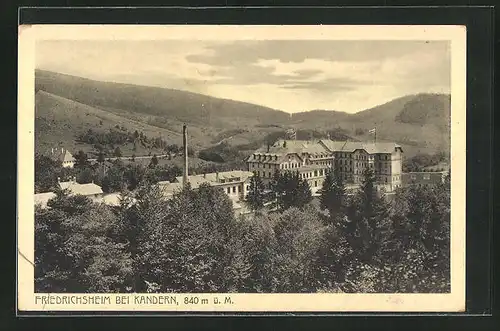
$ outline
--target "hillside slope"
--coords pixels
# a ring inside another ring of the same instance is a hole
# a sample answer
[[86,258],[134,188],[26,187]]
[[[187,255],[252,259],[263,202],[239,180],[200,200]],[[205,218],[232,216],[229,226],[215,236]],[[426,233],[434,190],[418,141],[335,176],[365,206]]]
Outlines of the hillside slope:
[[394,141],[401,144],[405,149],[405,154],[411,156],[420,153],[427,153],[444,152],[449,155],[450,143],[450,114],[451,104],[450,95],[444,94],[416,94],[402,97],[372,108],[353,114],[348,114],[337,112],[307,112],[301,114],[301,126],[321,128],[338,127],[346,130],[348,134],[360,140],[371,140],[375,138],[367,132],[373,128],[377,129],[377,140]]
[[[95,108],[42,91],[38,91],[35,96],[35,147],[38,152],[46,152],[54,147],[61,146],[73,151],[81,149],[87,152],[93,151],[92,146],[78,143],[76,139],[79,135],[84,133],[91,129],[97,132],[106,132],[113,128],[117,125],[123,127],[132,132],[136,130],[143,133],[147,136],[154,138],[160,136],[170,144],[181,144],[182,138],[179,133],[152,126],[147,124],[125,118],[112,113]],[[131,146],[125,146],[123,153],[132,154]],[[150,151],[138,150],[134,154],[143,155]]]
[[221,128],[251,126],[258,124],[272,124],[285,121],[289,115],[284,112],[265,107],[247,103],[211,97],[204,95],[189,92],[163,88],[97,81],[43,70],[36,70],[35,77],[35,90],[41,90],[91,106],[118,113],[132,113],[150,116],[153,121],[158,117],[166,117],[171,120]]
[[360,140],[372,140],[373,136],[368,134],[368,130],[377,127],[377,141],[395,141],[403,146],[406,155],[410,157],[418,153],[429,153],[444,152],[449,155],[450,137],[450,96],[443,94],[422,94],[405,96],[355,114],[326,110],[317,110],[291,114],[257,105],[223,99],[182,91],[162,88],[96,81],[37,69],[35,76],[37,119],[37,144],[45,148],[62,142],[76,147],[75,135],[83,131],[96,128],[106,130],[118,124],[133,130],[140,130],[152,138],[161,136],[169,142],[179,144],[182,124],[187,122],[191,145],[203,149],[223,142],[238,148],[250,149],[274,136],[280,135],[289,127],[304,131],[305,137],[333,133],[333,137]]

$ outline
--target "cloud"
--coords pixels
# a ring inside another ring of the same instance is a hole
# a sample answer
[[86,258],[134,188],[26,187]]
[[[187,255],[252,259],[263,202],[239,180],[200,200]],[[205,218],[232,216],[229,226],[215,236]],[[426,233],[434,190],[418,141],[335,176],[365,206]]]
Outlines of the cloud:
[[355,80],[346,79],[338,78],[330,78],[317,81],[294,81],[281,85],[282,88],[289,89],[302,89],[319,92],[318,91],[330,93],[335,93],[343,91],[354,90],[359,86],[359,81]]
[[229,43],[219,43],[207,46],[204,52],[187,56],[186,61],[194,63],[202,63],[217,66],[232,66],[251,63],[261,60],[278,60],[282,62],[290,62],[299,63],[309,59],[321,59],[331,61],[351,61],[359,62],[395,58],[421,51],[436,50],[443,53],[449,52],[449,43],[445,41],[413,41],[341,40],[296,40],[273,40],[271,41],[236,41]]
[[85,41],[61,40],[37,42],[36,65],[40,68],[100,80],[170,88],[255,103],[291,112],[313,109],[330,109],[353,112],[374,106],[404,95],[425,92],[449,93],[451,82],[451,55],[449,41],[351,41],[305,40],[241,41],[225,42],[196,40],[104,41],[89,40]]

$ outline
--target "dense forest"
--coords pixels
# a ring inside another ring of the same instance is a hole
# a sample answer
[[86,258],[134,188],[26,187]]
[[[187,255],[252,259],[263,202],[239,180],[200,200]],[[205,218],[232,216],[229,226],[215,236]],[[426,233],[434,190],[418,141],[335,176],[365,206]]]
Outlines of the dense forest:
[[[293,173],[275,174],[271,195],[265,195],[261,179],[257,176],[252,178],[247,203],[253,213],[241,217],[234,214],[231,201],[221,189],[205,185],[195,190],[188,187],[167,201],[158,186],[144,181],[139,182],[133,194],[124,190],[118,208],[96,203],[82,196],[69,196],[65,191],[57,191],[57,196],[48,203],[49,208],[35,210],[35,280],[37,292],[241,292],[245,293],[372,292],[450,292],[449,236],[450,232],[450,201],[449,176],[443,184],[431,188],[409,187],[398,190],[391,200],[375,188],[373,173],[366,171],[362,185],[358,193],[347,195],[341,177],[329,172],[322,188],[319,204],[313,202],[308,186]],[[274,207],[269,209],[269,202],[274,202]]]

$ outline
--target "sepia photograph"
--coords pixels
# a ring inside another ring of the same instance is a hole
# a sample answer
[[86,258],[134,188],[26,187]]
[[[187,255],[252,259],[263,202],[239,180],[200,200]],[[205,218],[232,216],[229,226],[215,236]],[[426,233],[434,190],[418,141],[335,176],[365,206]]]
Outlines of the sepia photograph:
[[351,311],[360,310],[459,311],[465,308],[465,192],[465,30],[460,27],[342,27],[338,26],[280,27],[215,26],[155,27],[27,27],[24,53],[20,51],[20,82],[24,99],[19,101],[19,145],[27,164],[20,166],[24,197],[19,220],[19,292],[25,291],[28,299],[23,299],[26,309],[108,309],[135,309],[227,311],[232,310]]

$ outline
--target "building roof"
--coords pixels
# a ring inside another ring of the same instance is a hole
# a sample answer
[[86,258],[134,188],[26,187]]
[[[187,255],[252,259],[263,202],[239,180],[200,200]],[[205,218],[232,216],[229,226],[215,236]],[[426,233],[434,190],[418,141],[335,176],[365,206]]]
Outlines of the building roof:
[[62,162],[75,162],[75,159],[71,153],[67,150],[63,148],[57,148],[55,149],[51,149],[51,158]]
[[165,182],[160,182],[157,184],[161,187],[160,188],[166,196],[172,196],[176,193],[180,192],[181,191],[183,187],[182,183],[177,183],[179,182],[172,183],[168,181],[163,181]]
[[260,154],[280,155],[284,155],[292,153],[300,154],[304,153],[313,154],[328,154],[329,152],[327,149],[316,141],[298,140],[286,140],[280,139],[273,144],[269,146],[269,152],[266,145],[256,150],[255,153]]
[[43,193],[39,193],[34,195],[34,201],[36,206],[37,204],[44,208],[46,207],[49,200],[57,196],[56,195],[54,192],[47,192]]
[[60,182],[59,185],[62,190],[68,189],[71,193],[85,196],[99,194],[103,194],[101,187],[93,183],[83,184],[76,183],[75,181],[72,181],[68,182]]
[[[253,173],[249,171],[235,170],[230,171],[215,173],[210,173],[198,175],[194,175],[188,176],[188,180],[192,188],[197,189],[202,183],[207,183],[213,186],[218,185],[223,185],[228,183],[232,181],[237,182],[242,182],[246,181],[249,177],[253,176]],[[184,177],[180,176],[175,178],[177,183],[170,183],[173,184],[177,184],[182,183],[183,178]]]
[[[365,150],[368,154],[386,153],[390,153],[394,152],[396,148],[402,148],[398,144],[389,142],[379,142],[375,143],[369,142],[343,141],[336,141],[325,139],[317,141],[295,140],[285,140],[281,139],[269,146],[264,146],[256,150],[246,161],[257,161],[260,163],[279,163],[283,162],[286,155],[295,154],[301,159],[304,154],[308,154],[312,158],[330,157],[332,152],[353,152],[356,150]],[[259,155],[264,157],[264,159],[259,159]]]
[[108,193],[110,194],[105,194],[102,198],[102,202],[107,205],[114,206],[119,206],[120,204],[120,193]]
[[326,147],[329,151],[334,152],[352,152],[358,149],[365,150],[368,154],[386,153],[390,153],[394,152],[396,148],[401,148],[401,146],[395,143],[391,142],[366,142],[344,141],[336,141],[324,139],[319,142]]
[[74,162],[75,160],[75,159],[72,154],[68,151],[66,150],[64,153],[63,158],[62,156],[62,161],[65,162]]

